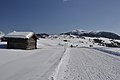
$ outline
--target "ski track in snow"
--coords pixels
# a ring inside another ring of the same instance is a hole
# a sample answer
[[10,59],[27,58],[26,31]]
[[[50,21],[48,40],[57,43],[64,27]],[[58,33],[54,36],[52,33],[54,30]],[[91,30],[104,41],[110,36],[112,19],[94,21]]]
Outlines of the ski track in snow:
[[[32,54],[30,53],[25,53],[25,55],[22,51],[19,55],[12,54],[13,53],[8,53],[8,56],[6,57],[11,57],[11,58],[7,60],[8,59],[5,59],[6,55],[3,55],[1,59],[5,60],[5,61],[1,61],[0,68],[0,80],[47,80],[47,78],[51,73],[53,69],[54,71],[55,66],[57,66],[62,55],[64,50],[62,49],[64,48],[52,48],[48,49],[41,49],[40,51],[40,49],[36,51],[33,52],[36,52]],[[20,54],[24,54],[24,55],[19,57]],[[17,52],[15,53],[17,54]],[[16,58],[17,57],[19,58]]]
[[72,48],[69,53],[67,53],[66,59],[69,59],[67,60],[66,60],[61,64],[58,75],[57,74],[56,80],[120,80],[120,59],[117,59],[113,57],[106,55],[106,53],[96,50],[87,48]]

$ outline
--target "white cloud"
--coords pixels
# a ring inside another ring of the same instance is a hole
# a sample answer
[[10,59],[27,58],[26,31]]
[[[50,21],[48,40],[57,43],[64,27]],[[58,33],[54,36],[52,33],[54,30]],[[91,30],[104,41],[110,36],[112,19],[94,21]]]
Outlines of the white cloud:
[[62,0],[65,2],[69,1],[71,0]]

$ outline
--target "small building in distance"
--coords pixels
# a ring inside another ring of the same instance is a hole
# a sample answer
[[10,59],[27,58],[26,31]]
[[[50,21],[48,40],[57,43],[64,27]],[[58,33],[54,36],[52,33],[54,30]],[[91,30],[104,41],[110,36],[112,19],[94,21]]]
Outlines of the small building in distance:
[[10,33],[9,33],[2,38],[4,39],[2,40],[7,41],[7,48],[12,49],[23,49],[28,50],[33,49],[37,49],[37,39],[38,39],[34,32],[12,32]]

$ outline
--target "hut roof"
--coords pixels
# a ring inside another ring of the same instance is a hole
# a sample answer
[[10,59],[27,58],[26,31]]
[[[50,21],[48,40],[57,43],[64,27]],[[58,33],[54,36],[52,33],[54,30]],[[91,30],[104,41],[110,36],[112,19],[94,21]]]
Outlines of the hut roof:
[[9,33],[3,37],[7,38],[20,38],[27,39],[31,38],[34,34],[34,32],[12,32],[10,33]]

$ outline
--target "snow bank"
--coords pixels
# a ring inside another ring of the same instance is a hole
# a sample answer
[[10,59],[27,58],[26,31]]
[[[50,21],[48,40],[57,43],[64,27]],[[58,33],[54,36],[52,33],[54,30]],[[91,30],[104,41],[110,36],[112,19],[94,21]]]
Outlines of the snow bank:
[[103,47],[96,47],[98,48],[93,48],[104,52],[105,52],[109,54],[116,55],[116,56],[120,56],[120,48],[115,48]]
[[[56,80],[61,79],[59,78],[64,76],[64,74],[59,74],[61,71],[66,70],[66,66],[68,62],[69,58],[69,48],[67,48],[64,53],[62,58],[61,59],[60,63],[59,64],[56,68],[52,75],[50,76],[48,80]],[[61,65],[62,65],[62,66],[61,67]]]

